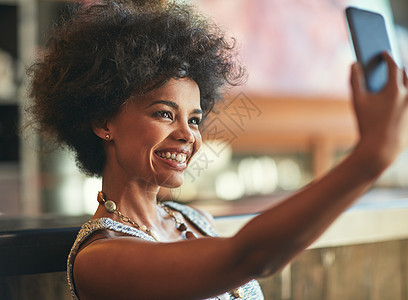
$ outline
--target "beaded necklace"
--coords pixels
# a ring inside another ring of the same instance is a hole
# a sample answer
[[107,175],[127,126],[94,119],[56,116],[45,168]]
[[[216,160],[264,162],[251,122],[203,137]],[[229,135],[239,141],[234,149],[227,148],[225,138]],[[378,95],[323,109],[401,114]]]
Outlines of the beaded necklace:
[[[139,224],[132,220],[128,217],[123,215],[117,208],[116,204],[113,200],[107,199],[105,194],[99,190],[97,199],[100,204],[104,206],[107,212],[115,214],[120,217],[123,222],[131,224],[135,228],[144,232],[149,235],[154,239],[160,243],[161,239],[158,233],[152,229],[150,229],[145,225]],[[174,220],[176,228],[180,232],[183,239],[194,239],[198,237],[195,233],[188,229],[188,226],[181,220],[177,217],[176,213],[166,206],[161,202],[157,202],[157,205],[161,208]]]
[[[123,222],[131,224],[135,228],[144,232],[149,235],[155,240],[159,242],[161,241],[161,239],[157,232],[151,229],[147,228],[147,225],[139,224],[132,220],[128,217],[123,215],[117,208],[116,203],[112,200],[107,200],[105,195],[101,190],[98,193],[97,199],[100,204],[104,206],[107,212],[115,214],[120,217]],[[194,232],[190,231],[185,223],[178,218],[175,212],[161,202],[158,201],[157,204],[160,207],[174,220],[177,230],[181,232],[182,238],[188,240],[197,238],[197,236]],[[236,297],[239,298],[243,298],[243,291],[241,288],[237,288],[230,292]]]

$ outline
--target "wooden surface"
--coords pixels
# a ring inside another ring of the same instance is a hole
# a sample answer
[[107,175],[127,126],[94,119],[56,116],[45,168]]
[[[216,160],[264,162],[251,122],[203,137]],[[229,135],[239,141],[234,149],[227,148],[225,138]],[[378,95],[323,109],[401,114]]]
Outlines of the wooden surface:
[[[291,295],[285,299],[298,300],[338,300],[342,299],[353,300],[408,300],[407,290],[408,276],[407,270],[408,254],[408,240],[403,241],[392,241],[383,243],[358,245],[343,247],[309,250],[299,255],[291,265],[291,272],[290,285]],[[279,289],[272,291],[265,289],[266,299],[283,299],[279,293]],[[273,283],[277,280],[272,277],[262,281],[263,286],[270,288],[269,280]]]

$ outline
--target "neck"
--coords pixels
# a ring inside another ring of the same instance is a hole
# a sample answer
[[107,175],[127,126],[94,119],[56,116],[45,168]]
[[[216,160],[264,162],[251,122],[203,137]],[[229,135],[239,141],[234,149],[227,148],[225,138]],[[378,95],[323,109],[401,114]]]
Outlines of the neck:
[[[121,177],[109,175],[113,173],[106,172],[108,173],[103,175],[102,184],[102,191],[105,193],[107,200],[111,200],[115,202],[119,211],[125,216],[141,224],[148,226],[159,223],[159,213],[157,207],[157,196],[160,186],[147,184],[146,182],[141,182],[129,180],[120,180]],[[118,216],[107,213],[105,209],[102,205],[99,205],[98,209],[94,216],[95,217],[100,217],[104,216],[112,218],[119,222]]]

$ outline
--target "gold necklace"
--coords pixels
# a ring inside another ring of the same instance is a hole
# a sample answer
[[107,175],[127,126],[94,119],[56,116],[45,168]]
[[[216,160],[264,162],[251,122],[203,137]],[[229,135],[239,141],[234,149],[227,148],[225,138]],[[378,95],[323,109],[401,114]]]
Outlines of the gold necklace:
[[[123,222],[129,223],[136,228],[146,233],[152,237],[159,242],[161,241],[160,236],[153,230],[148,228],[144,225],[140,225],[129,218],[125,216],[118,210],[115,202],[111,200],[106,200],[106,195],[101,191],[99,191],[97,199],[100,204],[104,206],[107,212],[116,214],[121,218]],[[181,232],[181,236],[185,239],[193,239],[198,238],[196,234],[188,229],[187,225],[177,217],[176,213],[166,206],[161,202],[157,202],[158,206],[160,207],[174,220],[177,230]],[[241,287],[240,287],[233,290],[232,293],[236,298],[242,298],[244,293]]]
[[[123,215],[117,208],[116,203],[112,200],[107,200],[105,194],[99,190],[97,199],[100,204],[104,206],[107,212],[115,214],[120,217],[123,222],[131,224],[133,227],[146,233],[152,237],[160,243],[161,239],[157,232],[151,229],[147,228],[147,225],[139,224],[132,220],[128,217]],[[177,217],[176,213],[170,209],[161,202],[157,202],[158,206],[160,207],[174,220],[177,230],[181,232],[182,239],[193,239],[198,238],[196,234],[188,229],[187,225]]]

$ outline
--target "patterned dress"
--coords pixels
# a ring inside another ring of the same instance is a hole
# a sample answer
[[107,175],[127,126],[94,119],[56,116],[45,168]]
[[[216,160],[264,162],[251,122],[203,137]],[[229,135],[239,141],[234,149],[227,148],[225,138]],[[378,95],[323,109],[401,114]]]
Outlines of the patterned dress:
[[[114,221],[109,218],[100,218],[98,219],[93,219],[84,224],[80,230],[68,257],[67,266],[67,276],[68,282],[73,299],[79,299],[75,288],[73,276],[73,266],[75,257],[82,242],[94,232],[100,230],[104,230],[108,229],[120,233],[154,242],[156,241],[148,234],[133,227]],[[187,219],[198,228],[207,236],[218,236],[211,224],[197,211],[191,207],[173,202],[164,202],[165,205],[179,212]],[[222,300],[238,299],[253,300],[260,300],[264,299],[260,286],[256,280],[253,280],[240,287],[242,293],[242,297],[238,298],[231,292],[225,293],[216,297],[208,299],[215,300],[217,299]]]

